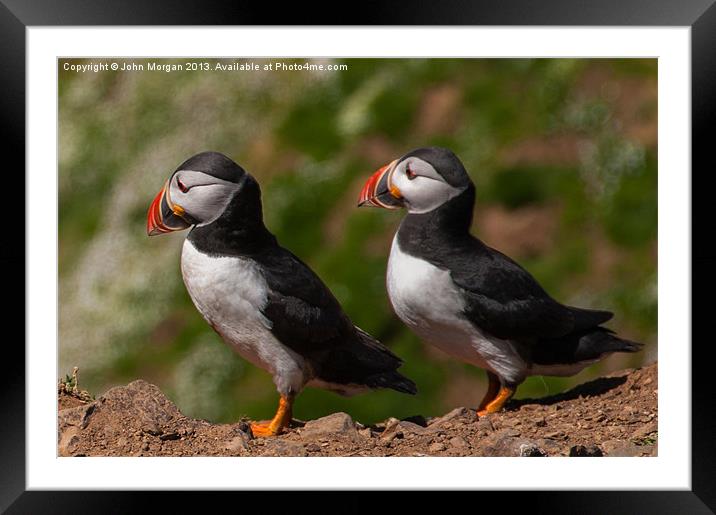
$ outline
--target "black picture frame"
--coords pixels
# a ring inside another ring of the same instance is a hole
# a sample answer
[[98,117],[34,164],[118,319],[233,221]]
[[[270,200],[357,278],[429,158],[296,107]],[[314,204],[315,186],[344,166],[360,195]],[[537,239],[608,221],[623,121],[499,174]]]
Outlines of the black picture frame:
[[[714,513],[716,509],[716,439],[713,435],[715,404],[711,398],[710,378],[712,338],[707,335],[706,310],[712,308],[711,298],[716,284],[712,270],[716,267],[716,252],[708,241],[716,233],[708,178],[716,172],[716,159],[708,129],[716,122],[716,0],[681,1],[667,0],[553,0],[546,2],[515,0],[499,2],[452,0],[391,5],[387,2],[368,2],[356,10],[336,4],[332,9],[311,8],[302,2],[280,6],[193,0],[179,3],[170,0],[138,1],[82,0],[0,0],[0,49],[3,74],[0,106],[5,188],[13,187],[13,197],[22,204],[26,195],[24,178],[25,160],[25,30],[30,26],[133,25],[439,25],[682,26],[691,28],[692,88],[692,278],[692,323],[692,491],[539,492],[462,494],[473,495],[483,509],[494,503],[522,504],[538,513]],[[183,513],[202,501],[183,494],[137,492],[25,491],[25,351],[14,339],[3,346],[4,365],[0,404],[6,416],[0,426],[0,511],[11,513],[132,513],[150,505],[149,497],[162,496],[165,510],[173,503],[181,503]],[[8,213],[24,213],[24,206],[3,206],[3,220],[0,271],[5,271],[4,286],[14,286],[15,293],[2,311],[7,320],[3,327],[18,326],[25,313],[25,224],[8,218]],[[354,511],[375,509],[370,497],[353,493],[343,503]],[[423,494],[415,493],[409,499],[414,503],[423,503]],[[293,504],[301,504],[304,494],[293,493]],[[242,495],[242,502],[248,502],[248,494],[222,493],[223,496]],[[691,342],[659,342],[664,345],[687,345]]]

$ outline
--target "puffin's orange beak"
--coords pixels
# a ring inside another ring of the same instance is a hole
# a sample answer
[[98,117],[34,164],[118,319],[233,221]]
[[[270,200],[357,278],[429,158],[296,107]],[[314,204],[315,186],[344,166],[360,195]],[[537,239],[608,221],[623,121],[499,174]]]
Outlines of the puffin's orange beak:
[[188,228],[192,225],[184,219],[184,213],[181,207],[170,202],[168,194],[168,181],[155,197],[149,208],[147,216],[147,236],[153,236],[159,234],[167,233]]
[[362,189],[359,199],[358,207],[367,206],[380,207],[388,209],[397,209],[403,206],[403,198],[399,189],[392,183],[391,179],[392,173],[398,161],[394,161],[382,167],[372,174]]

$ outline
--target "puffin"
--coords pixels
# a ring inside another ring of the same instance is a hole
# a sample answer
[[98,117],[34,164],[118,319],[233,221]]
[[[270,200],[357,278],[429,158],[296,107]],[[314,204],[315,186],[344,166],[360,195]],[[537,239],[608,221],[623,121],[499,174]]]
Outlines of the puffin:
[[397,372],[403,361],[369,334],[353,324],[329,289],[305,263],[278,243],[277,238],[264,226],[260,188],[256,179],[226,155],[218,152],[202,152],[191,157],[178,166],[155,197],[148,210],[146,231],[149,237],[190,228],[184,241],[181,256],[181,272],[187,291],[199,313],[230,347],[246,360],[270,373],[280,396],[276,415],[268,422],[250,424],[252,435],[259,437],[275,436],[290,425],[294,400],[305,386],[317,387],[348,396],[374,389],[387,388],[409,394],[417,393],[415,383]]
[[407,212],[394,236],[387,265],[386,282],[388,296],[397,317],[422,339],[455,358],[486,370],[488,379],[488,388],[477,410],[478,417],[500,411],[526,377],[533,375],[570,376],[615,352],[637,352],[643,344],[619,338],[612,330],[602,326],[614,316],[610,311],[580,308],[562,304],[550,296],[530,273],[509,257],[484,243],[470,232],[476,193],[474,185],[459,158],[449,149],[438,147],[417,148],[380,168],[368,179],[360,193],[358,205],[393,209],[406,208]]

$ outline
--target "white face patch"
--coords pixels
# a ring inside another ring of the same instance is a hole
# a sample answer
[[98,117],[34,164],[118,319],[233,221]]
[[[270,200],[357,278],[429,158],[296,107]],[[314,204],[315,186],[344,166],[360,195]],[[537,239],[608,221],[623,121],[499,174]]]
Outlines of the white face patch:
[[239,184],[223,180],[202,172],[186,170],[179,170],[171,177],[168,192],[172,206],[178,206],[191,217],[199,222],[199,226],[210,223],[219,217],[226,208],[233,195],[239,188]]
[[433,210],[463,192],[466,188],[457,188],[448,184],[430,163],[416,157],[410,157],[399,163],[391,173],[390,179],[393,186],[398,188],[410,213],[425,213]]

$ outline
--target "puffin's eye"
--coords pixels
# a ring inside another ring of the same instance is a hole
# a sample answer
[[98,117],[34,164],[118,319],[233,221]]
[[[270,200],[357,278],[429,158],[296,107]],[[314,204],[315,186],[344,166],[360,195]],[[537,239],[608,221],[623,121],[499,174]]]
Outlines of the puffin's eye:
[[412,180],[416,178],[417,176],[417,174],[411,170],[409,166],[407,167],[406,168],[406,175],[409,180]]
[[186,193],[187,192],[189,188],[178,178],[177,179],[177,184],[180,190],[184,193]]

